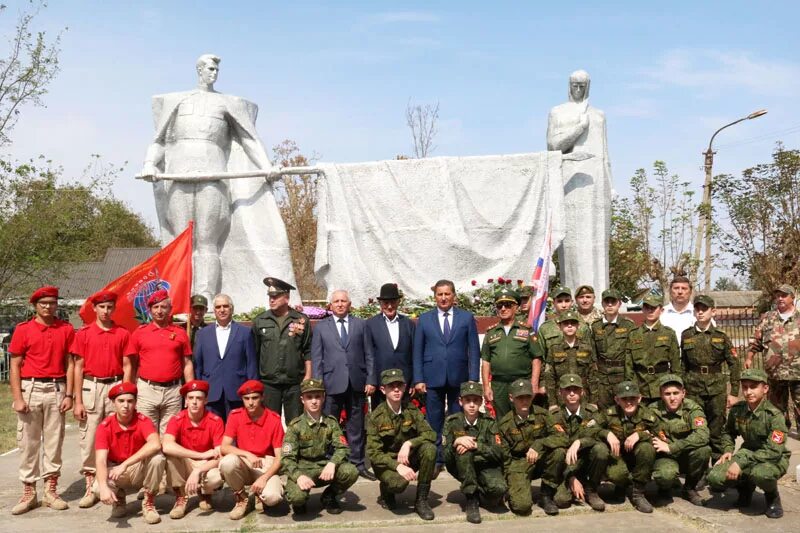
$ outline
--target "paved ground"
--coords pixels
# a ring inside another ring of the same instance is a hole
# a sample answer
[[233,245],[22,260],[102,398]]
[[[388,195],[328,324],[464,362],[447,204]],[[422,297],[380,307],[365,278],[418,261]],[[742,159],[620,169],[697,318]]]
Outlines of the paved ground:
[[121,520],[109,519],[109,508],[100,504],[89,510],[78,509],[77,502],[83,494],[83,481],[78,474],[78,456],[77,431],[74,425],[67,430],[61,487],[71,509],[60,512],[41,507],[19,517],[10,515],[10,509],[17,501],[21,486],[17,478],[18,452],[0,457],[0,531],[31,532],[79,531],[87,533],[130,528],[151,531],[256,531],[266,530],[321,531],[340,529],[375,533],[376,528],[403,527],[403,533],[430,532],[448,532],[456,530],[494,531],[500,527],[507,533],[530,531],[531,527],[558,528],[567,531],[617,531],[626,533],[662,531],[717,531],[754,533],[761,529],[771,532],[800,531],[800,485],[794,481],[795,466],[800,462],[800,442],[790,438],[789,445],[793,452],[789,474],[781,481],[781,494],[786,514],[782,520],[769,520],[763,516],[764,498],[757,491],[752,507],[744,512],[729,508],[735,500],[735,490],[723,496],[704,495],[709,501],[706,508],[697,508],[676,496],[672,502],[661,502],[653,515],[637,513],[627,502],[610,505],[605,513],[594,513],[587,507],[572,507],[557,517],[548,517],[536,506],[531,517],[519,518],[505,510],[482,511],[484,522],[477,526],[466,523],[461,506],[464,502],[456,481],[444,474],[434,482],[432,493],[436,521],[423,523],[413,511],[413,487],[398,500],[405,505],[395,514],[377,506],[378,484],[361,479],[345,497],[344,512],[337,516],[328,515],[319,508],[319,490],[312,495],[308,515],[296,519],[285,504],[268,513],[252,512],[242,521],[233,522],[226,516],[232,505],[232,499],[227,489],[214,497],[215,506],[222,512],[201,513],[192,499],[190,513],[183,520],[171,520],[167,515],[173,502],[172,495],[158,496],[157,505],[162,515],[162,524],[147,526],[142,520],[138,501],[129,495],[129,517]]

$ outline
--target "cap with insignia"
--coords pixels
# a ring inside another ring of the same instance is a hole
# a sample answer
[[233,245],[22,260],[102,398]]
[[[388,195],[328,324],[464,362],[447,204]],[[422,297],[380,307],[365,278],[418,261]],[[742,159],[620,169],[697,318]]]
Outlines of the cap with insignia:
[[533,296],[534,291],[533,287],[529,286],[523,286],[519,289],[520,297],[520,298],[531,297]]
[[640,392],[637,384],[631,381],[623,381],[617,385],[616,392],[616,397],[623,398],[636,397],[640,396]]
[[746,380],[750,381],[768,383],[768,377],[765,371],[758,369],[750,368],[742,371],[740,377],[740,381]]
[[267,286],[268,290],[268,295],[277,295],[287,293],[291,290],[296,290],[296,288],[290,284],[284,281],[277,278],[268,276],[263,279],[263,283]]
[[381,385],[388,385],[392,383],[400,382],[405,383],[406,381],[403,372],[399,369],[396,368],[384,370],[381,374]]
[[468,381],[461,384],[460,389],[460,397],[469,396],[483,396],[483,389],[480,383],[473,381]]
[[519,293],[515,289],[507,287],[504,287],[495,293],[495,304],[503,302],[519,303],[520,299]]
[[595,294],[595,292],[594,288],[590,285],[582,285],[577,288],[577,289],[575,293],[576,298],[584,294]]
[[570,309],[560,313],[556,319],[557,323],[559,324],[570,321],[581,322],[577,312],[574,310]]
[[675,374],[667,374],[662,377],[659,381],[659,387],[664,387],[671,384],[676,384],[680,386],[680,387],[684,387],[684,383],[681,377]]
[[571,387],[579,387],[583,388],[583,384],[582,380],[580,376],[575,374],[565,374],[560,377],[559,383],[559,388],[565,389]]
[[773,293],[776,292],[781,292],[785,294],[794,296],[796,293],[794,287],[788,284],[781,284],[775,289],[774,289]]
[[196,294],[191,297],[191,307],[201,307],[208,308],[208,300],[204,295]]
[[558,286],[553,293],[553,297],[554,299],[559,297],[560,296],[564,295],[568,296],[572,299],[572,293],[570,288],[563,286]]
[[652,307],[658,307],[663,305],[663,296],[653,293],[648,293],[643,299],[642,303]]
[[601,299],[603,300],[610,299],[614,299],[619,301],[622,300],[621,294],[617,289],[609,288],[602,292]]
[[301,394],[309,392],[326,392],[325,387],[322,380],[318,379],[310,378],[311,379],[306,379],[301,382],[300,389]]
[[709,308],[715,308],[715,302],[712,297],[708,295],[704,295],[700,294],[695,297],[693,303],[695,305],[700,304],[705,306]]
[[188,393],[198,391],[204,392],[207,395],[210,387],[208,382],[201,380],[191,380],[183,385],[180,389],[180,394],[185,397]]
[[530,380],[524,379],[518,379],[511,384],[510,389],[510,393],[513,399],[522,396],[533,396],[533,392],[532,387]]

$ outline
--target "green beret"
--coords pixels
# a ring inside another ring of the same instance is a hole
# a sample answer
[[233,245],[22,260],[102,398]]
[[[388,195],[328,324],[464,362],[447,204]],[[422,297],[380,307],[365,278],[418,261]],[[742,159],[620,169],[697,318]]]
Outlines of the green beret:
[[782,284],[775,289],[774,289],[773,293],[776,292],[781,292],[785,294],[794,296],[796,293],[794,287],[788,284]]
[[560,377],[559,383],[559,388],[565,389],[571,387],[579,387],[583,388],[583,384],[582,380],[580,376],[575,374],[565,374]]
[[616,396],[620,398],[636,397],[641,395],[638,386],[635,382],[629,381],[623,381],[617,385],[616,390]]
[[518,379],[511,384],[510,389],[510,393],[513,399],[522,396],[533,396],[533,392],[532,387],[530,380],[526,379]]
[[483,396],[483,389],[480,383],[473,381],[468,381],[461,384],[460,389],[460,397],[469,396]]
[[556,320],[558,324],[569,321],[574,321],[580,323],[580,319],[577,312],[574,310],[570,309],[565,311],[564,311],[557,316]]
[[659,381],[659,387],[663,387],[670,384],[678,384],[682,387],[684,386],[684,382],[680,376],[673,374],[667,374],[662,377]]
[[519,293],[513,288],[504,287],[495,293],[495,303],[506,302],[519,303],[520,299]]
[[768,383],[768,377],[765,371],[758,369],[750,368],[742,371],[740,377],[740,381],[747,380],[751,381],[758,382]]
[[650,293],[645,296],[643,300],[643,304],[646,304],[653,307],[663,306],[663,297],[660,295],[654,293]]
[[581,296],[583,294],[595,294],[595,292],[594,288],[590,285],[582,285],[577,288],[577,289],[575,293],[575,297]]
[[311,379],[306,379],[301,382],[300,389],[301,394],[308,392],[314,392],[318,391],[321,392],[325,392],[325,387],[322,380],[318,379],[310,378]]
[[555,289],[553,293],[553,297],[554,299],[562,295],[566,295],[572,298],[572,293],[570,288],[564,286],[560,286]]
[[602,292],[601,300],[610,299],[614,299],[619,301],[623,300],[621,294],[617,289],[610,288]]
[[399,369],[396,368],[384,370],[381,374],[381,385],[388,385],[392,383],[401,382],[405,383],[406,381],[403,372]]
[[197,293],[196,295],[191,296],[191,307],[203,307],[208,308],[208,301],[206,297]]
[[705,306],[709,308],[715,308],[715,302],[712,297],[708,295],[704,295],[700,294],[695,297],[693,302],[695,305],[700,304]]

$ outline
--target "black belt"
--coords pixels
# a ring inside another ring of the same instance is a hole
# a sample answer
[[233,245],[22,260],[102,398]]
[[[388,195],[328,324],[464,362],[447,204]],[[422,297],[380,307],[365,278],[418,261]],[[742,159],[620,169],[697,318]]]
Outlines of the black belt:
[[717,363],[712,365],[688,365],[688,370],[691,372],[696,372],[704,375],[709,374],[718,374],[722,372],[721,364]]
[[597,360],[598,367],[605,368],[624,368],[625,364],[624,361],[617,361]]
[[670,370],[670,364],[667,362],[662,362],[655,365],[651,366],[642,365],[638,363],[635,365],[638,370],[644,370],[647,374],[652,375],[659,373],[666,372]]
[[147,383],[154,386],[167,387],[178,385],[182,383],[182,379],[176,379],[171,381],[163,382],[156,381],[142,378],[138,378]]
[[26,377],[20,379],[23,381],[28,381],[46,383],[62,383],[66,381],[66,377],[60,377],[56,378],[52,377]]
[[89,380],[98,383],[106,384],[113,383],[117,381],[121,381],[123,377],[122,375],[116,376],[106,377],[102,378],[89,375],[84,375],[84,380]]

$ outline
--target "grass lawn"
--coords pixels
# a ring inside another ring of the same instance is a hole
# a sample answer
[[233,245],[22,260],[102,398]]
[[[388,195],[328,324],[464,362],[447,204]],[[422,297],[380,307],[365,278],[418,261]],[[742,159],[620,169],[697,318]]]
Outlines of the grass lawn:
[[17,446],[16,436],[17,422],[17,416],[11,406],[12,400],[10,385],[7,383],[0,383],[0,454],[9,451]]

